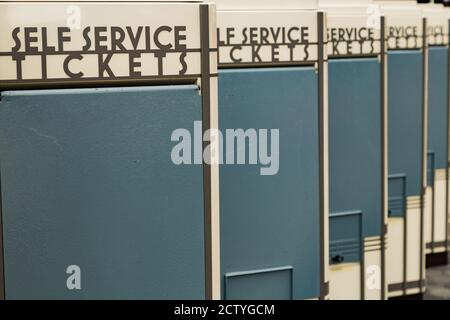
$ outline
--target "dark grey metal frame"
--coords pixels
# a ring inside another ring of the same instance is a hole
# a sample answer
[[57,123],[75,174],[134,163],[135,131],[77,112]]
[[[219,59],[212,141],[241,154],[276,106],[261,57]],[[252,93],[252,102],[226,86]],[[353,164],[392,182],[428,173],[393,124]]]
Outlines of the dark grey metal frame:
[[325,205],[324,195],[326,183],[324,175],[325,170],[324,151],[325,138],[324,133],[324,121],[325,113],[324,115],[325,87],[325,73],[324,66],[325,62],[324,58],[326,42],[325,43],[324,34],[325,16],[323,12],[318,12],[318,100],[319,140],[319,167],[320,209],[320,244],[320,294],[319,299],[323,301],[329,293],[329,284],[325,278],[325,252],[325,246],[329,245],[325,241],[325,219],[329,219],[326,215],[327,209]]
[[381,231],[382,229],[381,241],[381,299],[386,300],[386,249],[385,240],[387,232],[387,223],[386,219],[387,209],[387,200],[386,196],[387,192],[388,175],[387,166],[387,125],[388,127],[387,118],[387,92],[386,88],[387,84],[387,67],[386,44],[386,35],[385,31],[386,25],[385,17],[383,15],[380,19],[380,26],[381,30],[380,39],[381,47],[380,62],[381,74],[380,78],[381,84],[381,119],[382,127],[381,136],[382,146],[381,159],[382,171],[383,173],[381,179],[381,190],[382,200],[381,207],[383,211],[381,215]]

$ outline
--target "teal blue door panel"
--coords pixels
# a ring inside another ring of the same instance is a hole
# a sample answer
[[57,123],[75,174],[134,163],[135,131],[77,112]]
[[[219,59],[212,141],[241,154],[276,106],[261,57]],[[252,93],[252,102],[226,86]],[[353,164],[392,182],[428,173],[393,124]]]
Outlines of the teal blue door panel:
[[319,133],[317,76],[314,68],[304,68],[242,69],[221,71],[219,75],[219,109],[221,130],[238,128],[247,129],[279,129],[279,170],[276,175],[260,176],[260,165],[222,165],[220,169],[221,217],[221,250],[222,294],[226,299],[247,298],[284,299],[288,297],[299,299],[319,296],[320,276],[319,173]]
[[[422,138],[422,99],[423,95],[422,82],[422,54],[417,51],[396,51],[388,53],[388,156],[388,167],[389,175],[404,175],[406,180],[406,185],[405,192],[406,196],[416,196],[421,194]],[[389,189],[389,198],[396,197],[396,194],[392,194]]]
[[429,47],[429,79],[428,86],[429,90],[428,117],[428,149],[433,152],[433,164],[434,169],[445,169],[447,165],[448,115],[448,103],[447,99],[448,93],[448,49],[445,47]]
[[354,211],[362,211],[362,237],[381,236],[381,184],[382,180],[381,155],[382,151],[381,132],[382,132],[380,82],[380,64],[376,58],[365,58],[363,59],[338,59],[329,61],[329,153],[330,183],[330,213],[336,213]]
[[330,233],[329,237],[330,239],[329,258],[330,264],[349,263],[361,261],[361,253],[363,241],[362,236],[362,212],[354,211],[356,212],[343,212],[330,214]]
[[389,175],[388,180],[388,188],[389,192],[388,205],[388,217],[403,217],[406,215],[407,201],[406,189],[407,183],[407,179],[406,175],[402,174],[395,175]]
[[293,279],[293,267],[291,266],[259,270],[254,270],[247,272],[228,273],[225,275],[224,290],[225,294],[224,299],[247,300],[267,300],[269,297],[274,299],[283,300],[289,300],[293,299],[293,287],[292,283]]
[[[0,104],[0,150],[2,205],[4,234],[6,298],[11,299],[204,299],[204,243],[202,166],[175,166],[171,160],[171,132],[178,128],[192,128],[193,121],[201,119],[201,99],[196,86],[21,91],[3,92]],[[68,290],[66,286],[66,270],[71,264],[81,267],[81,290]]]

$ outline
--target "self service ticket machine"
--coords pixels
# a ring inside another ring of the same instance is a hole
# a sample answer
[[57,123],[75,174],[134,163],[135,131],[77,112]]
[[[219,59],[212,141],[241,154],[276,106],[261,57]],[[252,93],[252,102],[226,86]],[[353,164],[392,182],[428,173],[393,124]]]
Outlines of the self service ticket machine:
[[384,299],[386,294],[385,289],[385,226],[387,170],[386,161],[386,61],[384,35],[384,21],[376,11],[372,11],[371,1],[351,0],[342,1],[332,0],[321,0],[320,8],[326,10],[327,16],[329,71],[329,125],[330,197],[330,253],[330,299]]
[[427,120],[428,88],[427,84],[428,54],[425,32],[427,23],[415,1],[375,1],[380,7],[381,14],[385,15],[387,30],[388,56],[388,166],[389,177],[388,184],[388,231],[387,262],[388,296],[392,298],[406,296],[421,295],[425,289],[425,267],[424,202],[426,182],[427,142]]
[[[228,299],[323,299],[328,295],[327,270],[328,261],[327,164],[326,53],[323,46],[326,33],[324,14],[317,11],[317,1],[241,0],[217,0],[219,58],[219,126],[226,147],[220,168],[221,220],[221,298]],[[238,146],[239,140],[248,142]]]
[[427,186],[425,198],[425,226],[426,258],[426,266],[429,267],[438,265],[447,264],[448,218],[448,150],[449,128],[448,123],[449,99],[449,84],[448,80],[449,72],[448,64],[449,58],[449,41],[448,37],[449,23],[449,16],[446,8],[440,3],[428,3],[420,5],[427,20],[427,36],[429,49],[428,66],[428,147],[427,170]]
[[[212,159],[215,153],[207,151],[210,143],[201,139],[202,133],[217,126],[217,55],[214,6],[195,1],[90,2],[76,1],[68,3],[56,1],[32,2],[0,2],[0,138],[2,227],[4,274],[4,291],[7,299],[199,299],[220,297],[218,243],[218,167]],[[200,123],[200,134],[195,137],[192,129]]]

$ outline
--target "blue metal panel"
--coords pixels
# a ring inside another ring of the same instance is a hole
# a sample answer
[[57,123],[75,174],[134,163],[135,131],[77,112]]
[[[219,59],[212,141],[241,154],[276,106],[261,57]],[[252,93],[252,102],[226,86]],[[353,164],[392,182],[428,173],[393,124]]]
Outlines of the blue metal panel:
[[[417,51],[396,51],[388,53],[388,135],[388,160],[389,174],[402,174],[406,175],[406,195],[409,196],[421,195],[422,133],[422,98],[423,94],[422,85],[422,54]],[[389,189],[389,197],[391,197],[391,193]]]
[[[202,166],[175,166],[171,160],[171,132],[178,128],[192,128],[193,120],[201,120],[201,99],[196,86],[162,86],[137,88],[59,90],[3,92],[0,108],[0,152],[5,255],[6,297],[10,299],[40,298],[89,299],[95,298],[128,299],[204,299],[204,266]],[[81,290],[69,291],[66,287],[66,267],[77,264],[81,269]]]
[[389,198],[388,199],[388,215],[391,217],[404,217],[406,213],[407,202],[406,195],[406,191],[407,179],[406,175],[402,174],[398,174],[396,175],[390,175],[388,181]]
[[363,213],[359,211],[354,212],[346,212],[330,214],[330,264],[346,263],[353,262],[361,262],[361,251],[363,242],[362,235],[362,217]]
[[448,105],[447,101],[448,89],[448,49],[445,47],[429,47],[429,80],[428,84],[429,92],[428,115],[428,148],[434,152],[434,163],[435,169],[445,169],[447,166],[447,144],[448,134],[447,130],[448,122]]
[[269,299],[274,300],[286,300],[293,299],[293,268],[290,266],[260,270],[255,270],[248,272],[229,273],[225,275],[225,294],[224,299],[236,299],[265,300]]
[[381,134],[380,65],[376,58],[366,58],[362,59],[342,59],[329,61],[329,115],[330,189],[330,212],[361,211],[363,215],[362,220],[364,237],[381,235],[381,183],[382,179],[381,158],[382,147]]
[[[221,214],[221,266],[223,275],[236,272],[246,272],[284,266],[293,266],[292,298],[299,299],[319,296],[320,274],[319,194],[318,99],[317,77],[314,68],[304,68],[242,69],[221,71],[219,77],[219,106],[221,130],[237,128],[280,129],[280,163],[278,175],[260,176],[259,166],[223,165],[220,169]],[[257,291],[268,292],[266,279],[260,284],[257,280],[250,282],[235,283],[232,292],[222,292],[228,299],[243,298],[242,294],[234,294],[242,289],[247,298],[262,297]],[[275,290],[265,298],[276,298],[285,297],[286,290],[281,291],[273,282],[268,282]]]

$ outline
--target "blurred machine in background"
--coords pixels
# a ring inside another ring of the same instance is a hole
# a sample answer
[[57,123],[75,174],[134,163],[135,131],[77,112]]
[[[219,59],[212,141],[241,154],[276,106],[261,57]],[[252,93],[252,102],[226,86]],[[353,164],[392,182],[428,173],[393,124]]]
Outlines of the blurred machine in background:
[[386,295],[385,267],[386,193],[387,189],[386,138],[386,61],[384,35],[384,19],[376,12],[371,12],[372,1],[350,0],[341,1],[329,0],[322,0],[319,7],[327,12],[329,70],[329,74],[330,194],[330,299],[384,299]]
[[428,48],[425,39],[426,21],[415,1],[401,0],[399,1],[375,1],[381,8],[381,14],[385,16],[387,30],[388,64],[388,167],[389,176],[388,193],[388,227],[387,272],[389,297],[414,296],[421,296],[425,289],[425,252],[424,221],[424,194],[426,183],[427,129],[427,118],[428,88],[427,83],[428,71]]
[[438,265],[447,264],[448,249],[448,152],[449,130],[449,48],[448,32],[449,28],[449,10],[443,7],[441,0],[440,3],[429,3],[420,5],[427,20],[427,37],[429,49],[428,64],[428,147],[427,170],[427,185],[425,201],[425,222],[426,266],[429,267]]
[[[226,299],[323,299],[328,295],[327,267],[328,263],[328,212],[327,143],[326,56],[324,40],[326,35],[324,14],[318,13],[316,1],[241,0],[231,1],[217,1],[219,56],[219,97],[220,129],[224,132],[230,128],[279,130],[279,172],[273,175],[261,175],[259,166],[227,163],[220,167],[221,216],[221,298]],[[242,149],[226,150],[234,156]],[[247,145],[244,151],[252,153],[252,149]],[[272,145],[272,153],[276,151]]]

